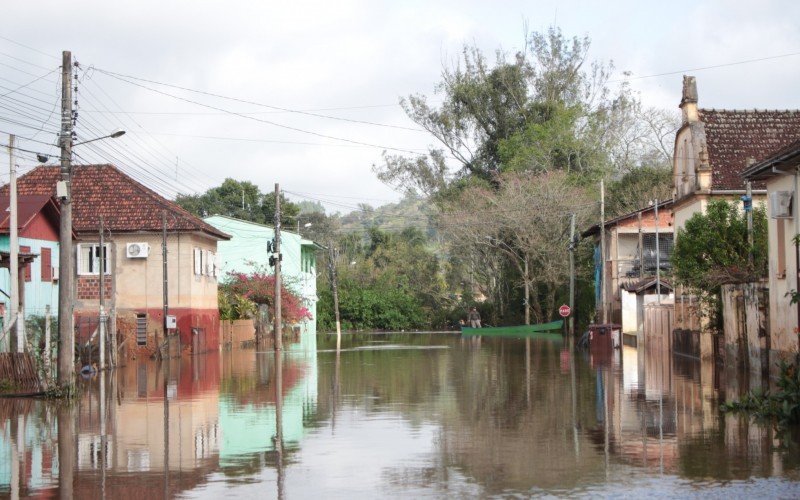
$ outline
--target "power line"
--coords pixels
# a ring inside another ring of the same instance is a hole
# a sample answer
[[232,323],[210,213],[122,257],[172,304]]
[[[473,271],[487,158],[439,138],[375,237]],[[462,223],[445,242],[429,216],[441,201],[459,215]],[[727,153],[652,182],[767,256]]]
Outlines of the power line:
[[178,96],[134,82],[125,79],[109,73],[101,72],[108,76],[135,86],[169,97],[199,106],[227,113],[227,114],[278,127],[323,138],[365,146],[394,151],[419,155],[419,153],[408,149],[398,148],[368,143],[324,134],[290,126],[267,120],[245,115],[241,113],[228,110],[214,106],[202,103]]
[[633,80],[645,79],[678,74],[695,71],[701,71],[751,63],[788,57],[796,56],[800,55],[800,51],[791,53],[745,60],[733,62],[714,65],[691,68],[680,70],[648,75],[638,76],[609,81],[608,83],[616,83]]
[[[114,113],[140,114],[143,115],[181,115],[204,116],[218,116],[228,114],[221,112],[180,112],[158,111],[135,111],[129,110],[127,111],[114,111]],[[327,107],[323,108],[312,108],[297,110],[301,112],[332,111],[370,109],[392,107],[397,107],[399,104],[393,104],[366,105],[356,106]],[[281,114],[290,113],[294,111],[286,111],[275,110],[271,111],[247,112],[242,112],[242,114],[249,115],[272,114]],[[83,112],[98,112],[90,109]]]
[[398,129],[428,133],[422,129],[395,125],[379,123],[353,119],[320,114],[313,112],[287,108],[252,101],[189,88],[128,75],[121,74],[97,68],[93,68],[99,72],[111,76],[128,78],[167,87],[208,96],[256,106],[263,107],[287,113],[292,113],[321,118],[360,124]]
[[53,55],[35,48],[29,46],[9,38],[0,35],[0,39],[5,40],[9,42],[19,46],[38,53],[54,59],[58,60],[59,58]]
[[43,79],[48,76],[54,72],[58,71],[60,68],[56,67],[47,73],[37,78],[10,91],[5,94],[0,95],[0,97],[4,97],[12,93],[15,93],[22,89],[27,87]]

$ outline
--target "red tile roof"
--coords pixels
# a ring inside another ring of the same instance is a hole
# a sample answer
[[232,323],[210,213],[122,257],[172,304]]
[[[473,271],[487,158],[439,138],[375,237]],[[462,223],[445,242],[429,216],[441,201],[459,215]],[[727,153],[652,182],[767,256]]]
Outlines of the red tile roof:
[[[54,219],[56,226],[58,225],[58,208],[51,196],[44,195],[30,196],[19,195],[17,201],[18,212],[17,215],[17,223],[18,229],[24,229],[35,217],[39,212],[50,207],[50,213],[55,216]],[[10,198],[6,189],[6,194],[0,195],[0,234],[7,234],[10,230],[10,214],[9,210],[10,202]]]
[[[112,232],[162,231],[162,211],[167,210],[167,230],[173,232],[201,232],[213,237],[228,240],[230,236],[208,224],[199,218],[130,177],[112,165],[73,165],[72,184],[73,206],[73,229],[76,234],[98,231],[100,216],[104,217],[104,225]],[[56,184],[60,178],[60,168],[56,166],[38,166],[17,180],[18,192],[21,196],[54,196]],[[8,196],[8,184],[0,188],[0,195]]]
[[[710,165],[712,169],[712,189],[727,190],[744,189],[745,182],[741,175],[747,166],[748,159],[753,158],[758,161],[770,155],[775,151],[800,138],[800,110],[729,110],[699,109],[700,118],[704,125]],[[763,188],[763,184],[759,183],[754,188]]]

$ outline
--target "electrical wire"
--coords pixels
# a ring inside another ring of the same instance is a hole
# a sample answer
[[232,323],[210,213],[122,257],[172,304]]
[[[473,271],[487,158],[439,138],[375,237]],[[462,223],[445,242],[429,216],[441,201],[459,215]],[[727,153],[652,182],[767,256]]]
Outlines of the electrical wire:
[[99,72],[111,76],[127,78],[154,84],[216,98],[267,108],[287,113],[292,113],[321,118],[361,124],[427,133],[428,132],[422,129],[395,125],[372,122],[320,114],[313,112],[287,108],[252,101],[189,88],[128,75],[113,72],[97,68],[93,68]]
[[412,154],[419,156],[420,154],[412,150],[368,143],[340,137],[333,136],[299,128],[251,116],[245,115],[241,113],[202,103],[146,86],[106,72],[101,73],[123,82],[148,90],[155,93],[202,107],[223,112],[230,115],[286,129],[327,139],[376,148]]

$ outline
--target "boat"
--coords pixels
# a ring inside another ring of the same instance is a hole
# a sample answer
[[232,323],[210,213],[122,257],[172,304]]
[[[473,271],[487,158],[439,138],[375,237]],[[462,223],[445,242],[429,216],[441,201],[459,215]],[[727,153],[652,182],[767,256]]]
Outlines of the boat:
[[462,336],[502,337],[517,338],[540,338],[552,340],[562,340],[563,320],[557,320],[551,322],[532,325],[509,326],[493,327],[474,328],[462,326],[461,329]]

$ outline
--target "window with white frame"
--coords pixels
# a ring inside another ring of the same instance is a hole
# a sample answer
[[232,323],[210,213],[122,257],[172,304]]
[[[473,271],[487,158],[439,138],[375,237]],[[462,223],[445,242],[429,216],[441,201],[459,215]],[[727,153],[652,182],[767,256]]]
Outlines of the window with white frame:
[[80,275],[99,275],[102,260],[105,260],[105,274],[110,276],[110,245],[106,243],[103,247],[103,251],[102,256],[99,243],[82,243],[77,245],[77,273]]
[[203,251],[199,248],[194,247],[193,252],[193,261],[194,275],[198,276],[203,275],[204,263],[203,259],[204,255]]

